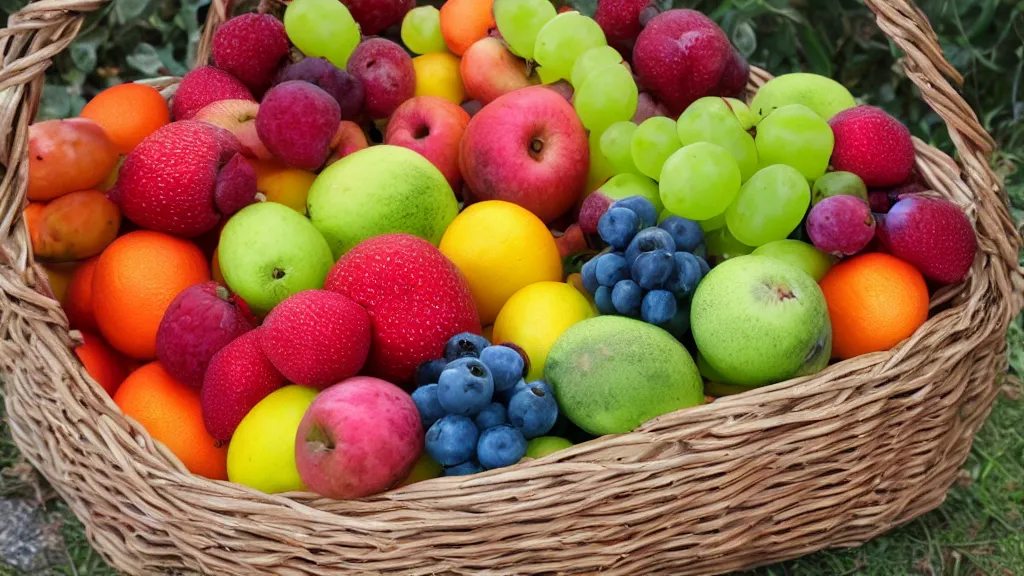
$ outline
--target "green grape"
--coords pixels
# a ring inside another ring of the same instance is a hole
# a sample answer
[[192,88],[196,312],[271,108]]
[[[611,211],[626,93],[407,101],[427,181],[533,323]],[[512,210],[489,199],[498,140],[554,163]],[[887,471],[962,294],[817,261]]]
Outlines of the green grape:
[[826,173],[834,146],[834,135],[829,125],[809,108],[799,104],[779,108],[762,120],[759,125],[755,142],[760,165],[764,167],[779,164],[787,165],[797,169],[808,180],[816,180]]
[[726,212],[726,221],[731,234],[745,245],[756,247],[788,237],[801,223],[810,205],[810,188],[808,182],[798,170],[786,165],[773,165],[759,171],[744,185],[733,203]]
[[612,64],[621,64],[623,61],[622,57],[617,50],[609,46],[599,46],[588,50],[578,57],[572,68],[570,76],[570,82],[574,88],[579,89],[590,74],[596,70]]
[[544,67],[537,67],[533,70],[539,79],[541,84],[552,84],[562,79],[552,70],[554,69],[548,69]]
[[639,172],[656,180],[660,180],[663,165],[670,156],[682,147],[677,134],[676,124],[671,118],[656,116],[646,120],[638,126],[631,143],[631,152],[633,160]]
[[631,147],[633,136],[637,129],[637,125],[629,121],[622,121],[611,124],[600,136],[600,148],[604,156],[608,159],[616,174],[631,173],[641,175],[633,161]]
[[335,66],[344,69],[351,54],[360,41],[360,30],[346,6],[337,0],[293,0],[286,9],[283,19],[287,34],[292,43],[307,56],[327,58]]
[[751,254],[755,248],[743,244],[730,234],[727,227],[723,227],[706,234],[705,239],[708,256],[708,263],[714,266],[724,261],[737,257]]
[[814,181],[812,189],[812,205],[817,204],[825,198],[838,195],[848,195],[858,197],[868,203],[870,202],[867,188],[863,180],[855,174],[848,172],[839,171],[835,172],[829,172]]
[[743,129],[748,131],[756,126],[756,119],[746,104],[740,100],[732,98],[725,98],[733,113],[739,121]]
[[826,121],[841,111],[857,106],[856,101],[848,89],[838,82],[827,77],[808,73],[792,73],[776,77],[761,87],[751,101],[750,110],[758,123],[779,108],[794,104],[801,104],[809,108]]
[[707,220],[723,213],[735,199],[741,185],[739,168],[732,156],[723,147],[708,143],[695,143],[673,153],[663,165],[660,183],[660,195],[665,207],[673,213],[687,219],[699,221]]
[[683,146],[699,142],[707,142],[719,145],[731,153],[740,168],[742,181],[745,182],[757,172],[758,166],[757,150],[753,137],[745,131],[725,100],[718,97],[706,97],[693,102],[680,117],[677,124],[678,137]]
[[588,137],[589,143],[589,162],[588,175],[586,187],[586,192],[589,193],[597,189],[608,181],[616,172],[608,159],[603,153],[600,147],[601,134],[597,132],[590,132]]
[[607,44],[604,32],[595,21],[577,12],[573,11],[559,14],[545,24],[537,34],[533,55],[535,61],[542,67],[547,69],[542,77],[546,84],[561,79],[569,79],[573,65],[578,57],[589,49]]
[[634,196],[644,197],[654,205],[656,211],[662,211],[663,207],[657,183],[647,177],[630,173],[616,174],[599,188],[600,192],[614,200],[618,200]]
[[638,100],[638,90],[631,73],[621,64],[616,63],[598,69],[575,91],[573,101],[574,107],[584,127],[592,131],[602,132],[615,122],[629,120],[635,113]]
[[509,46],[512,52],[525,59],[532,60],[534,56],[534,49],[538,33],[545,24],[556,17],[556,11],[554,5],[548,0],[495,0],[492,6],[492,10],[496,25],[504,40]]
[[402,41],[409,50],[416,54],[423,54],[443,52],[447,52],[447,46],[440,28],[440,14],[437,8],[429,5],[414,8],[407,13],[402,21],[400,33]]
[[699,223],[701,227],[705,232],[705,233],[721,229],[726,226],[726,217],[725,212],[709,219],[700,221]]

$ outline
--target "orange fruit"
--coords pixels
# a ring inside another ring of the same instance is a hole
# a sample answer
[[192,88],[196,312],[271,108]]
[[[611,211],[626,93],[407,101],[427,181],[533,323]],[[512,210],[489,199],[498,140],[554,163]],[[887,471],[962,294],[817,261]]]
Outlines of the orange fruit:
[[827,303],[833,331],[833,356],[843,360],[873,352],[888,350],[914,333],[928,319],[929,293],[924,277],[915,267],[891,255],[880,253],[869,253],[846,260],[833,267],[820,283]]
[[141,84],[127,83],[114,86],[101,92],[85,105],[80,114],[81,117],[92,119],[103,128],[121,154],[127,154],[146,137],[170,122],[169,108],[165,100],[156,89]]
[[114,400],[124,413],[142,425],[153,438],[163,443],[194,474],[217,480],[226,480],[227,445],[222,445],[207,432],[203,421],[199,391],[171,378],[159,362],[152,362],[138,369],[125,380],[114,396]]
[[192,242],[160,232],[142,230],[129,233],[115,240],[100,256],[93,274],[92,290],[94,314],[101,333],[114,348],[131,357],[141,360],[155,359],[156,334],[165,311],[176,296],[188,287],[210,280],[210,267],[202,251]]
[[74,272],[71,277],[65,296],[62,300],[62,306],[67,316],[71,328],[93,332],[97,332],[98,328],[93,311],[92,286],[93,274],[100,256],[96,256],[83,262]]
[[112,398],[119,387],[128,375],[127,361],[98,336],[82,331],[83,344],[73,350],[83,364],[89,374]]
[[491,28],[495,27],[495,22],[492,11],[493,0],[448,0],[440,7],[440,26],[442,34],[449,49],[455,54],[460,56],[475,42],[487,36]]
[[249,159],[250,164],[254,167],[257,178],[257,190],[266,196],[267,201],[284,204],[304,215],[306,214],[306,203],[308,192],[317,175],[311,172],[286,166],[273,161]]

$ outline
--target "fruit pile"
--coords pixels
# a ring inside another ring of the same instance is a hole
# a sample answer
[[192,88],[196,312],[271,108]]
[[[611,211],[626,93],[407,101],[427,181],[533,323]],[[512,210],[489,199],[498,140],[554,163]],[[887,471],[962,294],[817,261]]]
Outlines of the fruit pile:
[[978,247],[972,224],[960,207],[937,197],[914,171],[914,144],[906,127],[883,111],[858,104],[845,87],[821,75],[791,74],[772,80],[745,101],[750,66],[713,21],[694,10],[660,10],[645,0],[599,0],[594,18],[544,0],[447,0],[439,9],[405,0],[291,0],[281,17],[245,13],[220,25],[212,41],[212,63],[185,74],[169,105],[156,90],[140,84],[114,85],[88,102],[79,118],[41,122],[30,126],[27,225],[33,248],[82,343],[74,349],[87,371],[121,409],[197,474],[273,493],[310,490],[331,498],[357,498],[436,476],[471,474],[536,458],[604,434],[628,433],[657,416],[823,369],[832,361],[891,349],[928,319],[931,289],[966,279]]

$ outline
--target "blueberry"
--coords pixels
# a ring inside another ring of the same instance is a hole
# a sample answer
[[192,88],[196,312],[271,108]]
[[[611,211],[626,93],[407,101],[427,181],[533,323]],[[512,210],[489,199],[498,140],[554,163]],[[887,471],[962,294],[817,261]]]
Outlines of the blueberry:
[[460,358],[469,357],[478,358],[481,351],[491,344],[482,336],[468,332],[464,332],[454,336],[447,341],[444,351],[444,356],[448,363]]
[[677,300],[677,305],[676,314],[666,323],[659,325],[671,334],[677,339],[682,340],[690,332],[690,308],[691,298],[686,298],[681,300]]
[[674,317],[677,311],[677,304],[675,295],[671,292],[664,290],[653,290],[644,297],[642,305],[642,317],[645,322],[656,325],[660,325],[668,322]]
[[697,287],[703,276],[701,265],[702,259],[690,253],[684,252],[677,252],[672,256],[675,263],[675,270],[665,288],[674,293],[677,297],[682,298],[693,294]]
[[482,431],[507,422],[507,412],[504,405],[497,402],[493,402],[476,415],[475,420],[478,429]]
[[655,290],[664,288],[673,275],[676,268],[672,253],[662,250],[642,253],[633,264],[631,271],[633,280],[642,288],[646,290]]
[[462,358],[448,364],[440,376],[438,386],[438,399],[441,406],[450,414],[469,416],[475,415],[491,403],[494,390],[493,380],[490,371],[483,362],[476,358]]
[[702,259],[706,259],[708,254],[707,253],[707,247],[705,243],[702,243],[695,248],[691,253]]
[[582,281],[585,289],[592,295],[595,293],[599,285],[596,274],[597,258],[592,258],[582,265],[581,271]]
[[617,253],[609,253],[598,257],[595,271],[597,280],[601,286],[612,287],[619,282],[629,278],[629,267],[624,257]]
[[428,428],[435,422],[447,414],[444,409],[440,404],[438,398],[438,385],[432,383],[416,389],[411,395],[414,402],[419,413],[424,429]]
[[525,379],[521,379],[511,388],[500,391],[496,391],[494,400],[507,406],[510,400],[516,392],[527,386]]
[[508,389],[515,385],[522,377],[524,366],[524,361],[521,355],[510,347],[498,345],[485,348],[481,354],[480,359],[487,367],[491,373],[495,391]]
[[612,301],[612,288],[605,286],[600,286],[594,295],[594,300],[600,314],[607,315],[612,315],[616,314],[616,310]]
[[669,233],[659,228],[648,228],[639,232],[630,243],[626,250],[624,255],[627,265],[630,267],[641,253],[652,252],[656,250],[664,250],[670,253],[676,252],[675,243]]
[[461,476],[474,474],[485,471],[475,460],[470,460],[461,464],[447,468],[444,471],[445,476]]
[[641,228],[641,222],[636,213],[629,209],[612,207],[598,221],[598,232],[602,239],[617,250],[624,250],[635,235]]
[[480,435],[476,446],[479,463],[486,469],[492,469],[509,466],[518,463],[526,454],[527,442],[520,430],[507,424],[503,424],[485,431]]
[[659,228],[668,232],[672,237],[675,242],[675,250],[692,253],[699,245],[703,244],[705,236],[703,230],[698,222],[677,216],[670,216],[659,224]]
[[478,429],[472,420],[468,417],[455,415],[448,415],[435,422],[428,430],[425,437],[425,448],[431,458],[443,466],[454,466],[469,461],[474,455],[479,435]]
[[417,367],[415,375],[415,382],[417,386],[423,386],[428,384],[437,383],[441,373],[448,362],[444,357],[424,362]]
[[655,226],[658,216],[656,208],[648,199],[641,196],[632,196],[617,201],[612,204],[610,208],[620,207],[632,210],[640,219],[642,223],[642,228]]
[[695,254],[698,260],[700,266],[702,279],[707,276],[710,271],[710,267],[706,260],[704,256],[697,255]]
[[624,316],[634,317],[639,317],[641,304],[645,292],[632,280],[623,280],[615,285],[612,291],[611,297],[615,310],[620,314]]
[[508,419],[511,424],[522,431],[523,437],[530,439],[547,434],[553,426],[558,416],[558,408],[556,400],[549,387],[538,382],[534,382],[516,392],[510,400],[508,410]]

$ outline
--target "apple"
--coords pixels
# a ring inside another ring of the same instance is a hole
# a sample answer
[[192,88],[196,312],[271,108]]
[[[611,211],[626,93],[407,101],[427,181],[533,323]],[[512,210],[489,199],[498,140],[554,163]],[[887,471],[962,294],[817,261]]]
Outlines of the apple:
[[435,96],[417,96],[403,103],[394,113],[389,121],[383,143],[410,149],[420,154],[440,170],[454,191],[460,189],[462,184],[462,177],[459,167],[459,144],[470,119],[469,114],[461,107],[443,98]]
[[460,146],[460,168],[467,184],[477,198],[484,200],[503,200],[517,204],[529,210],[546,222],[552,221],[570,209],[585,190],[588,175],[590,156],[587,134],[572,106],[559,93],[542,86],[533,86],[503,95],[486,106],[470,120]]
[[489,36],[475,42],[463,55],[460,68],[463,84],[470,99],[477,100],[486,105],[504,94],[533,85],[525,62],[511,53],[500,39]]
[[301,420],[318,393],[316,389],[302,386],[290,385],[274,391],[257,403],[240,422],[231,438],[227,455],[228,480],[268,493],[278,493],[305,490],[296,465],[295,437]]
[[217,250],[219,266],[229,288],[247,302],[253,312],[263,316],[285,298],[303,290],[322,288],[328,272],[334,263],[330,248],[324,238],[308,219],[286,205],[271,202],[252,204],[238,212],[224,225]]
[[816,373],[826,366],[831,355],[832,330],[824,296],[814,279],[805,272],[783,261],[765,256],[748,255],[731,259],[714,268],[700,284],[692,300],[691,321],[694,340],[701,355],[726,384],[754,387],[780,382],[793,377]]
[[359,125],[351,121],[344,120],[339,123],[337,131],[331,141],[330,146],[331,151],[325,165],[329,165],[357,151],[370,147],[365,133]]
[[407,477],[423,451],[424,435],[418,410],[408,394],[389,382],[371,377],[354,377],[341,382],[325,390],[313,401],[299,425],[295,441],[296,465],[301,478],[308,488],[323,496],[336,499],[352,499],[372,495],[395,487]]
[[224,128],[234,134],[241,144],[243,155],[264,160],[273,159],[273,155],[266,147],[260,139],[257,133],[255,120],[259,109],[259,103],[248,100],[220,100],[207,105],[196,114],[193,119]]
[[458,213],[458,202],[443,174],[424,157],[406,148],[386,144],[366,148],[344,158],[326,168],[314,181],[307,196],[307,211],[313,224],[326,239],[334,257],[338,258],[363,240],[389,233],[406,233],[425,239],[437,246],[448,225]]

